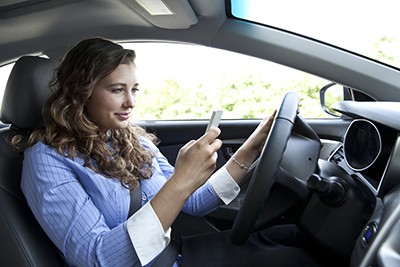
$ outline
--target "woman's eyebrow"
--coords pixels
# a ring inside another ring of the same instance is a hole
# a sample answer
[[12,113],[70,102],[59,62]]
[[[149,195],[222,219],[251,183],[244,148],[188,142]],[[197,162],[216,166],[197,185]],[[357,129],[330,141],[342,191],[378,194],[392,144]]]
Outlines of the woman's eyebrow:
[[[120,86],[127,87],[127,84],[122,82],[121,83],[117,82],[118,83],[112,83],[107,85],[107,87]],[[139,83],[136,83],[132,86],[134,87],[138,87],[139,85]]]
[[125,87],[128,85],[125,83],[121,83],[123,82],[119,83],[118,82],[116,83],[112,83],[107,85],[107,87],[120,86],[124,86]]

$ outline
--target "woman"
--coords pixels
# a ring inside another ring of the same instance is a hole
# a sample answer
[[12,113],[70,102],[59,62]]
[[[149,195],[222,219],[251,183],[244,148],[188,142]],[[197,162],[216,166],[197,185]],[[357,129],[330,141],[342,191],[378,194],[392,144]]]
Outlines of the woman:
[[[80,42],[67,53],[57,71],[52,84],[54,90],[44,108],[42,125],[32,132],[23,148],[20,137],[14,137],[13,144],[25,151],[21,186],[30,207],[42,227],[61,252],[70,265],[79,266],[135,266],[151,264],[170,242],[170,228],[180,211],[199,216],[204,215],[223,203],[227,204],[235,198],[240,190],[238,185],[247,171],[243,166],[249,166],[259,154],[270,129],[275,113],[265,119],[229,161],[215,173],[216,160],[215,153],[221,146],[221,141],[217,138],[220,133],[219,128],[213,128],[197,140],[189,141],[179,152],[175,167],[171,166],[155,145],[156,137],[129,123],[130,114],[135,106],[136,93],[138,89],[134,51],[125,49],[116,43],[100,38],[92,38]],[[137,212],[128,218],[130,192],[138,187],[140,181],[143,205]]]

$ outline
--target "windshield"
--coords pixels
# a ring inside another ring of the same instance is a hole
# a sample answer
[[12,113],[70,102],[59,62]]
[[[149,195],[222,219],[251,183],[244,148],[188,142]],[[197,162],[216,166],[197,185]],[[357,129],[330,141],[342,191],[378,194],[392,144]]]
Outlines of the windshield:
[[243,19],[265,24],[313,38],[343,48],[396,67],[400,69],[400,30],[398,24],[397,0],[341,0],[331,1],[309,0],[302,1],[292,0],[267,1],[263,0],[231,0],[231,11],[233,16]]

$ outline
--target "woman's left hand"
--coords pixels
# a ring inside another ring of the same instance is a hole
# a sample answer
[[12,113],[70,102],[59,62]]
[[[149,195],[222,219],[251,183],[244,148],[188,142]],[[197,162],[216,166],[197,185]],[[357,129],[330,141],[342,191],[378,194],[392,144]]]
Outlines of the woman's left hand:
[[249,169],[253,161],[258,157],[262,150],[269,133],[276,114],[276,109],[271,115],[266,117],[258,126],[250,136],[228,161],[226,165],[227,170],[233,179],[239,184],[246,173]]
[[270,130],[276,114],[276,109],[271,115],[264,118],[263,120],[242,146],[242,149],[244,149],[249,153],[255,153],[257,157],[261,152],[266,140]]

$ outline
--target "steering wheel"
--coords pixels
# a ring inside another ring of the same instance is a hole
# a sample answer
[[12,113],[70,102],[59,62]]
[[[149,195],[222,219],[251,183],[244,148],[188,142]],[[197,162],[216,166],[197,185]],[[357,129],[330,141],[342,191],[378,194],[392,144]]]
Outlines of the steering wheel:
[[235,244],[243,244],[248,238],[256,222],[258,216],[261,211],[278,174],[280,170],[280,166],[287,143],[291,134],[294,123],[298,112],[299,102],[299,98],[294,92],[288,92],[284,97],[271,128],[262,151],[260,155],[258,164],[253,174],[246,193],[241,207],[234,222],[230,236],[231,242]]

